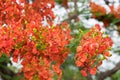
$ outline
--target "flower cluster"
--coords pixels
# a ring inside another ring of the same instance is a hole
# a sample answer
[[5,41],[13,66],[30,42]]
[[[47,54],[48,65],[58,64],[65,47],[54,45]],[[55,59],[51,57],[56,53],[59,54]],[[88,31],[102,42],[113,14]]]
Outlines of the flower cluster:
[[61,69],[60,71],[60,66],[65,60],[69,52],[69,50],[67,46],[69,43],[71,37],[70,36],[70,31],[66,24],[64,24],[60,26],[55,26],[48,28],[50,27],[41,27],[33,28],[33,33],[29,32],[30,31],[29,29],[31,28],[27,28],[27,25],[28,26],[31,26],[29,25],[30,24],[26,25],[26,28],[25,30],[23,30],[19,27],[15,27],[19,25],[16,25],[11,27],[4,27],[0,29],[1,30],[0,35],[0,44],[1,42],[0,49],[0,55],[2,55],[4,53],[10,56],[11,53],[12,55],[14,63],[18,61],[18,58],[19,56],[21,60],[22,58],[22,66],[23,64],[22,72],[23,72],[26,79],[29,80],[35,79],[50,80],[50,77],[51,79],[53,75],[50,74],[54,74],[53,73],[50,68],[51,65],[54,61],[53,68],[54,72],[58,73],[59,77],[60,78],[62,74]]
[[[0,55],[5,54],[10,57],[12,57],[14,62],[18,62],[18,58],[22,59],[22,64],[23,66],[20,72],[24,74],[24,79],[22,80],[52,80],[52,78],[57,72],[58,76],[58,80],[60,80],[62,73],[60,66],[65,60],[68,55],[69,51],[68,45],[71,39],[70,32],[70,30],[67,24],[65,23],[53,26],[53,21],[55,17],[53,13],[52,9],[54,6],[54,0],[0,0]],[[80,44],[77,48],[77,54],[75,55],[76,65],[82,69],[81,71],[84,76],[88,75],[87,74],[87,73],[94,74],[96,73],[96,68],[100,65],[102,61],[101,56],[102,56],[106,58],[110,56],[109,52],[108,51],[112,45],[113,44],[112,40],[108,37],[103,37],[101,31],[100,33],[100,29],[99,25],[97,25],[94,27],[88,32],[84,35],[80,42]],[[44,20],[49,25],[47,26],[43,26],[42,24]],[[101,7],[100,10],[102,10]]]
[[36,22],[40,24],[46,18],[46,21],[52,23],[49,21],[52,21],[55,17],[53,13],[52,8],[53,8],[55,4],[54,0],[48,0],[50,1],[46,0],[45,1],[41,0],[32,0],[32,2],[25,0],[18,0],[20,1],[14,0],[0,0],[0,26],[4,24],[11,25],[15,24],[17,22],[21,22],[21,24],[23,24],[25,26],[24,22],[26,21],[30,22],[34,22],[32,23]]
[[106,9],[103,7],[93,2],[90,2],[91,13],[92,12],[93,13],[93,17],[101,16],[106,14]]
[[110,7],[111,12],[110,10],[110,14],[114,15],[115,18],[120,18],[120,12],[119,14],[120,10],[120,6],[116,8],[114,7],[116,6],[112,5]]
[[[108,6],[109,10],[110,8],[110,12],[106,12],[108,11],[104,8],[106,7],[100,6],[102,5],[97,4],[94,2],[90,2],[90,6],[92,14],[92,17],[97,19],[101,21],[103,21],[105,27],[108,27],[110,23],[115,21],[116,20],[120,18],[120,13],[119,15],[120,10],[120,6],[117,7],[117,8],[113,5],[115,4],[109,5]],[[119,23],[115,24],[118,25],[119,25]]]
[[[69,52],[69,50],[67,46],[68,45],[71,37],[70,36],[70,31],[67,24],[65,23],[60,24],[62,25],[51,26],[53,25],[52,22],[55,16],[54,15],[52,9],[54,6],[54,0],[44,0],[46,1],[40,0],[36,0],[31,3],[26,0],[0,0],[0,46],[0,56],[3,54],[5,54],[10,57],[12,57],[14,62],[17,62],[19,57],[22,61],[23,68],[21,69],[21,73],[23,73],[25,77],[24,79],[27,80],[51,80],[54,75],[54,73],[57,73],[59,77],[57,78],[60,79],[62,72],[60,68],[60,66],[65,60]],[[45,18],[46,20],[49,25],[50,26],[42,26],[42,20],[43,22]],[[51,67],[52,64],[52,69]]]
[[96,74],[96,70],[99,65],[101,64],[103,59],[108,59],[106,58],[110,56],[110,55],[109,51],[108,51],[111,47],[113,43],[110,37],[106,36],[107,37],[103,37],[103,35],[101,31],[101,29],[99,25],[96,25],[89,30],[91,31],[89,31],[84,35],[83,36],[78,47],[77,48],[77,54],[75,55],[76,65],[82,69],[81,72],[84,76],[87,76],[87,74],[94,74],[92,75]]
[[[33,35],[31,37],[30,42],[28,38],[27,42],[23,42],[27,44],[25,44],[23,45],[21,49],[18,49],[22,52],[18,52],[16,53],[20,53],[16,56],[21,55],[23,60],[22,64],[23,66],[22,71],[23,71],[26,78],[30,80],[31,79],[38,79],[47,80],[51,80],[54,74],[52,71],[52,70],[57,73],[59,77],[59,80],[62,74],[62,70],[61,72],[60,66],[65,60],[69,52],[69,49],[67,48],[67,44],[69,44],[70,38],[70,34],[69,30],[66,25],[62,25],[64,26],[55,26],[50,28],[48,27],[42,27],[39,29],[33,29],[34,31]],[[50,69],[50,67],[52,64],[52,69]],[[13,53],[13,60],[14,58],[15,60],[14,56],[15,57]],[[54,64],[51,63],[55,62],[54,63]]]

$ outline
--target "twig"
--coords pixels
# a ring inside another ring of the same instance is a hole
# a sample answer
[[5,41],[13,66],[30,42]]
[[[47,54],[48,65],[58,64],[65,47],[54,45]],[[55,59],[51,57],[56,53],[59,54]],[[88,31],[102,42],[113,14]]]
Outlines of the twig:
[[119,69],[120,71],[120,62],[118,62],[114,68],[105,72],[101,72],[98,76],[98,80],[103,80],[108,77],[112,75],[118,71]]

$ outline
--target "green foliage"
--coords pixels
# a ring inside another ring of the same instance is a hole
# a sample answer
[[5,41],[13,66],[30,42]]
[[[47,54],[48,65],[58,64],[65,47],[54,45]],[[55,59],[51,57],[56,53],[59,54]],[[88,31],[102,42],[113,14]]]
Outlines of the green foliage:
[[118,71],[113,75],[112,75],[111,79],[114,80],[120,80],[120,70]]
[[76,52],[76,48],[79,44],[80,39],[82,38],[83,34],[84,34],[90,29],[85,28],[83,24],[79,22],[80,23],[74,23],[70,25],[71,33],[72,36],[74,37],[69,45],[70,49],[70,53],[71,52],[66,60],[62,65],[61,67],[63,72],[62,76],[62,80],[86,80],[86,78],[82,76],[80,72],[80,68],[76,67],[74,60],[74,55]]
[[114,52],[119,54],[120,56],[120,46],[117,47],[113,50]]
[[62,2],[62,0],[55,0],[56,3],[61,4]]
[[16,74],[14,73],[15,67],[12,71],[11,68],[7,66],[7,64],[11,64],[10,58],[8,57],[4,54],[0,57],[0,75],[3,79],[4,80],[19,80],[23,77],[21,76],[16,76]]
[[0,65],[4,62],[8,63],[9,62],[10,62],[9,58],[4,54],[0,57]]
[[62,80],[86,80],[86,78],[81,75],[79,71],[79,70],[78,66],[77,68],[74,62],[74,54],[70,54],[66,60],[64,64],[63,62],[63,65],[61,67],[63,72],[62,76]]
[[82,23],[75,23],[77,24],[72,24],[70,25],[71,31],[71,35],[74,37],[69,45],[71,52],[72,53],[76,53],[76,48],[79,44],[80,39],[82,38],[83,34],[84,34],[90,29],[85,28]]
[[114,25],[120,22],[120,19],[119,18],[115,18],[115,20],[114,18],[111,24]]

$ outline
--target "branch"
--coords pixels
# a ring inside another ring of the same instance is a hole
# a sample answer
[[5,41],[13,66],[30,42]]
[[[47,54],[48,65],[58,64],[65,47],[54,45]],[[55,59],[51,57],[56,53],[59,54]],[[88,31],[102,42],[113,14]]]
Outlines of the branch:
[[[74,6],[74,11],[73,12],[69,12],[68,14],[68,18],[63,21],[64,23],[64,21],[70,23],[71,23],[71,20],[74,19],[74,20],[79,18],[77,17],[81,14],[86,14],[83,12],[87,11],[88,8],[89,7],[84,4],[82,5],[86,7],[82,8],[83,9],[79,11],[78,5],[77,4],[77,0],[73,0]],[[85,3],[85,2],[86,1],[82,2]],[[89,14],[88,12],[87,14]]]
[[114,68],[105,72],[101,72],[98,76],[98,80],[103,80],[108,77],[112,75],[118,71],[119,69],[120,71],[120,62],[118,62]]
[[72,0],[74,4],[74,11],[69,13],[68,14],[68,18],[63,21],[64,23],[64,21],[70,23],[71,23],[72,18],[73,19],[76,19],[79,15],[80,14],[78,10],[77,1],[78,0]]
[[71,15],[69,17],[63,21],[64,23],[64,21],[70,23],[71,23],[72,18],[73,19],[76,19],[79,15],[79,13],[75,13]]
[[[17,75],[7,67],[7,62],[2,62],[4,63],[0,63],[1,64],[0,67],[0,77],[4,80],[11,80],[12,76],[13,77]],[[0,78],[0,80],[1,80],[1,79]]]
[[74,4],[74,7],[75,11],[78,11],[77,0],[73,0]]
[[92,78],[90,74],[88,72],[87,80],[92,80]]

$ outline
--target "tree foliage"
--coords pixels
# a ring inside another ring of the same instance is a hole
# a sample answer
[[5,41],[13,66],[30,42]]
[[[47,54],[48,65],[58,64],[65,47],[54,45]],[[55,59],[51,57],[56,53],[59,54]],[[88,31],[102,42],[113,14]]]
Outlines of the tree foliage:
[[[113,44],[113,42],[109,36],[105,36],[105,35],[101,30],[101,26],[98,24],[94,25],[91,29],[87,29],[83,27],[82,28],[78,27],[71,27],[75,25],[70,23],[69,22],[73,19],[74,19],[76,24],[79,20],[79,19],[78,15],[83,13],[78,11],[77,0],[74,0],[74,8],[75,13],[73,13],[73,16],[69,14],[69,19],[65,20],[69,23],[63,22],[59,24],[55,24],[54,22],[55,16],[52,10],[55,6],[55,2],[54,0],[0,0],[0,69],[0,76],[5,80],[50,80],[54,79],[61,80],[61,78],[65,77],[69,79],[68,77],[71,75],[75,75],[76,74],[71,74],[66,76],[64,76],[65,72],[64,69],[70,70],[65,67],[72,64],[79,66],[78,67],[78,68],[82,74],[81,79],[86,79],[82,77],[82,75],[85,76],[95,75],[97,71],[97,67],[101,65],[103,60],[106,59],[111,56],[109,52]],[[110,14],[106,14],[106,12],[104,8],[92,2],[90,2],[91,12],[93,16],[91,17],[93,17],[104,22],[105,24],[104,19],[110,20],[108,19],[114,16],[114,20],[113,20],[107,24],[111,23],[116,24],[119,22],[119,13],[117,12],[113,9],[115,7],[110,6],[111,10]],[[21,63],[23,67],[16,73],[7,66],[8,63],[11,64],[10,57],[12,57],[14,62],[18,62],[19,59],[23,61]],[[64,9],[69,9],[68,0],[56,0],[56,2],[66,8]],[[76,33],[72,32],[76,29],[79,31]],[[76,73],[77,75],[79,73],[77,69]],[[112,77],[116,79],[116,76]],[[69,58],[73,60],[70,61]],[[76,79],[75,76],[74,79]],[[63,77],[62,75],[63,72]]]

